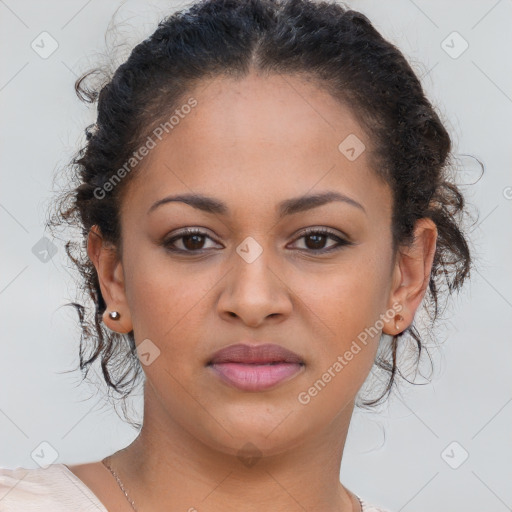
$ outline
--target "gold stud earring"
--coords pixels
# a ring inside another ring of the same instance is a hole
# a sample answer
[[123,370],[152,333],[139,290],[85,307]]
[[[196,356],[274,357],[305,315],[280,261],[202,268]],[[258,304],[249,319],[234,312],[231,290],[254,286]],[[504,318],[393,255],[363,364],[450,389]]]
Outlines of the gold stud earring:
[[398,322],[402,321],[403,320],[405,319],[400,315],[397,315],[397,317],[394,317],[399,319],[395,320],[395,328],[398,330],[396,331],[400,331],[399,327],[398,326]]

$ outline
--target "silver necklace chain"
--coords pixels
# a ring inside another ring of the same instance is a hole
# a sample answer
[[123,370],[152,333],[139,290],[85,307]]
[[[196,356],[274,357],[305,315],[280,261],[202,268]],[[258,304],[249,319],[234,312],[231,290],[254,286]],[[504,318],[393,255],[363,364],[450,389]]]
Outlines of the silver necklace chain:
[[[106,461],[103,461],[103,463],[109,470],[112,474],[116,480],[117,483],[134,511],[137,512],[137,510],[134,502],[129,496],[122,483],[120,479],[113,469],[111,467]],[[363,508],[363,505],[359,496],[355,496],[357,497],[362,512]]]
[[117,483],[134,511],[137,512],[137,509],[134,502],[129,496],[122,483],[120,479],[113,469],[111,467],[106,461],[103,461],[103,463],[109,470],[112,474],[116,480]]

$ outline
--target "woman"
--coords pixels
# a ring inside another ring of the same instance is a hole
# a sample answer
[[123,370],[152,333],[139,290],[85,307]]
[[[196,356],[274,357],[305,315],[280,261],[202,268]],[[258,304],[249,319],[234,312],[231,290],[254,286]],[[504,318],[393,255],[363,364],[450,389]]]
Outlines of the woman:
[[[456,186],[446,178],[452,141],[400,50],[382,38],[365,16],[336,4],[294,0],[204,0],[163,20],[153,35],[138,45],[98,93],[85,87],[87,75],[77,81],[77,92],[88,101],[98,101],[98,119],[87,131],[87,144],[72,163],[79,184],[61,199],[59,216],[52,221],[81,227],[84,238],[83,254],[70,253],[95,304],[90,324],[83,307],[77,304],[85,339],[95,348],[84,369],[100,356],[105,379],[113,389],[123,390],[140,376],[144,378],[144,423],[134,443],[102,460],[89,464],[0,471],[1,510],[204,511],[380,511],[338,481],[344,446],[357,394],[375,363],[391,375],[381,396],[363,405],[374,406],[390,394],[397,370],[395,354],[406,332],[422,351],[422,338],[412,322],[426,294],[437,315],[438,287],[446,279],[449,291],[458,289],[469,275],[470,253],[457,216],[464,211],[464,200]],[[117,342],[128,340],[131,357],[117,360],[127,370],[116,383],[107,364],[123,353]],[[392,340],[387,360],[376,353],[386,334]]]

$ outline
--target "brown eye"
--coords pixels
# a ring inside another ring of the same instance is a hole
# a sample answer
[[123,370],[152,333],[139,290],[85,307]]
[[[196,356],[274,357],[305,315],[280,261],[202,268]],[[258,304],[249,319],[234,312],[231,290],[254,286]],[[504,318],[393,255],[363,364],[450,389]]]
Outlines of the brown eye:
[[188,229],[164,241],[162,244],[166,249],[172,252],[192,253],[196,252],[199,253],[207,249],[205,246],[206,240],[212,240],[211,237],[202,231],[195,229]]
[[205,237],[202,235],[195,234],[193,235],[189,235],[181,237],[183,241],[183,244],[187,250],[195,250],[202,249],[203,247]]
[[[298,249],[321,253],[326,253],[340,249],[344,246],[353,245],[353,243],[340,237],[331,231],[324,228],[311,228],[302,233],[300,237],[295,240],[299,240],[304,239],[304,243],[305,247]],[[329,239],[334,241],[336,243],[325,246]]]
[[305,245],[306,245],[308,249],[316,250],[323,249],[325,244],[329,237],[323,234],[311,234],[304,237],[305,241]]

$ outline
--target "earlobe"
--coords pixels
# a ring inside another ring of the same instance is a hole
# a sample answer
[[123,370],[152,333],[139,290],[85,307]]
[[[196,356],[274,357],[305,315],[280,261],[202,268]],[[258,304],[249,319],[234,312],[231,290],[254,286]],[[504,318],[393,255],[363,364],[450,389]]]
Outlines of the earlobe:
[[401,304],[400,315],[395,315],[393,319],[388,325],[386,334],[397,335],[408,327],[412,322],[417,309],[421,303],[429,283],[432,266],[436,250],[437,228],[434,222],[427,217],[417,220],[414,231],[414,242],[409,246],[404,246],[398,249],[393,278],[393,285],[391,291],[390,304]]
[[399,314],[395,316],[395,328],[397,332],[396,334],[399,334],[404,328],[401,323],[404,321],[404,317],[401,315]]
[[[107,309],[103,314],[103,322],[110,330],[121,333],[127,333],[133,330],[130,314],[125,293],[123,268],[122,263],[119,259],[115,247],[111,244],[105,243],[98,226],[94,225],[89,232],[88,239],[87,249],[89,257],[95,266],[102,296],[107,305]],[[118,315],[110,315],[115,311]]]
[[127,315],[123,315],[117,311],[113,311],[106,309],[103,314],[103,323],[111,330],[120,333],[130,333],[133,329],[131,318],[128,311]]

